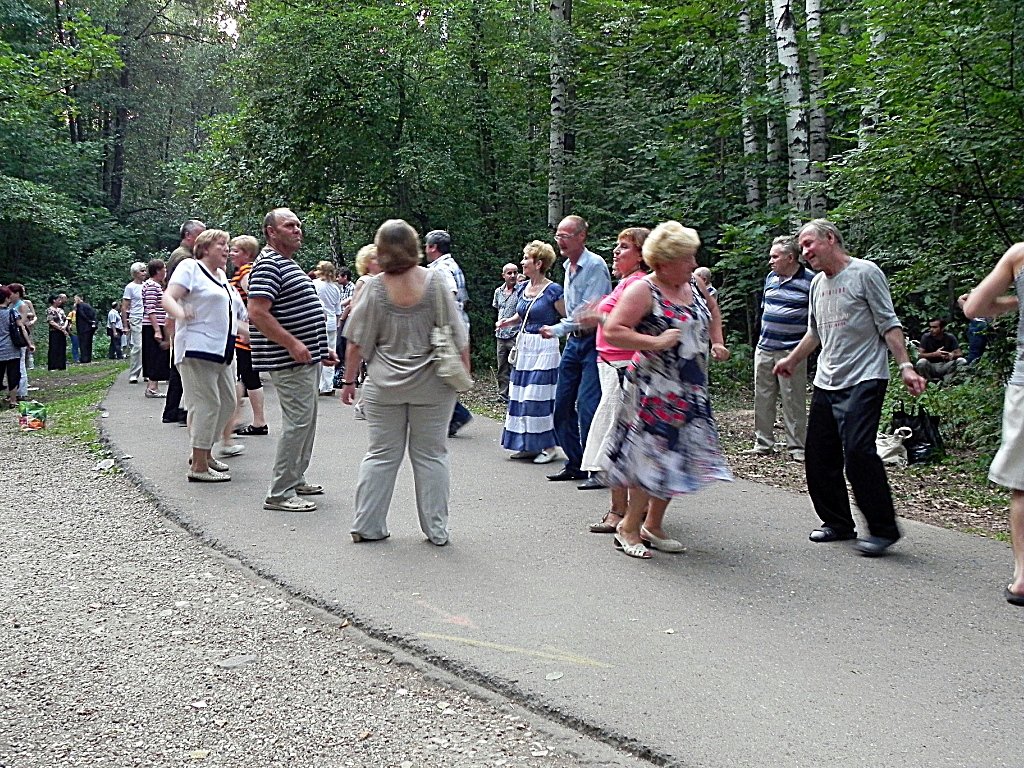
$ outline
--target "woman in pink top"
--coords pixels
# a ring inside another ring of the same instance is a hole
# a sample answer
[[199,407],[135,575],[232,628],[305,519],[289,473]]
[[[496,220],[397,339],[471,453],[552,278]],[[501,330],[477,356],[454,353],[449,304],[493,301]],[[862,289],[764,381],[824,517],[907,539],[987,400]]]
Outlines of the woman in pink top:
[[[615,423],[615,415],[621,400],[622,377],[635,352],[620,349],[609,344],[604,335],[603,322],[614,307],[625,289],[646,274],[642,257],[642,245],[651,230],[635,227],[623,230],[618,236],[613,255],[612,273],[621,279],[614,290],[582,315],[582,321],[597,325],[596,345],[598,356],[598,369],[602,396],[590,427],[581,467],[584,471],[599,471],[598,460],[602,454],[604,439]],[[627,503],[627,488],[611,488],[611,507],[601,521],[590,526],[590,531],[597,533],[614,533],[617,525],[625,514]],[[594,487],[602,487],[596,480]]]

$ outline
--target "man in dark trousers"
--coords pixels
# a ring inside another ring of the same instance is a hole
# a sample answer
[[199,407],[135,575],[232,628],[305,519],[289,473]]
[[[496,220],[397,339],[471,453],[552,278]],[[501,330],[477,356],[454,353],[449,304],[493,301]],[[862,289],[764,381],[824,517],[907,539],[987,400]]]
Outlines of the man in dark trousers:
[[900,537],[887,476],[875,444],[889,373],[888,352],[898,364],[902,382],[912,397],[922,394],[926,385],[909,360],[902,327],[894,309],[886,277],[875,263],[850,256],[840,232],[831,221],[819,218],[804,225],[797,237],[804,258],[817,273],[811,281],[807,332],[797,346],[773,367],[775,375],[792,376],[798,364],[821,346],[808,420],[805,454],[805,471],[810,499],[822,523],[809,537],[811,542],[826,543],[856,538],[846,480],[851,486],[857,505],[867,522],[869,533],[855,543],[864,556],[881,557]]
[[79,362],[84,364],[92,362],[93,341],[97,324],[96,310],[79,295],[75,295],[74,300],[76,312],[76,330],[79,338],[80,354]]

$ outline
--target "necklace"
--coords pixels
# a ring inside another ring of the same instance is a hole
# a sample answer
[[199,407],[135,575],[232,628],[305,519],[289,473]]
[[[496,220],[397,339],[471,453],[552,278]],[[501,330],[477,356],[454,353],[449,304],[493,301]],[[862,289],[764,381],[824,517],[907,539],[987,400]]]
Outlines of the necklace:
[[531,280],[530,286],[526,289],[524,289],[524,295],[532,298],[540,294],[545,289],[547,285],[551,283],[550,279],[545,278],[542,282],[536,285]]

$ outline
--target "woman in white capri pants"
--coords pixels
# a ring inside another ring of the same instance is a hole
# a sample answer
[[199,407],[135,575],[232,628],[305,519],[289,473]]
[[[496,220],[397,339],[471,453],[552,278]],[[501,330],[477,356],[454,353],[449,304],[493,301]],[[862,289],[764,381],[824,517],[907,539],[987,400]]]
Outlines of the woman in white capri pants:
[[183,260],[175,270],[163,297],[164,308],[175,318],[174,361],[180,372],[190,422],[191,456],[188,477],[189,482],[223,482],[231,479],[227,465],[211,456],[213,445],[232,415],[235,407],[235,389],[231,365],[234,354],[237,319],[243,311],[240,297],[230,285],[224,270],[227,262],[229,234],[223,230],[207,229],[197,237],[193,247],[193,258]]

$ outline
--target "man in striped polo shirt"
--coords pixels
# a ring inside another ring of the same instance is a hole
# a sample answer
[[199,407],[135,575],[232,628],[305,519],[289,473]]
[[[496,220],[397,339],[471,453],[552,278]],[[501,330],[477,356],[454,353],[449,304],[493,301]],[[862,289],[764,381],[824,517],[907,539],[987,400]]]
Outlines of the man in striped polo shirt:
[[282,425],[270,488],[263,509],[300,512],[316,510],[315,501],[298,497],[323,494],[322,486],[308,483],[305,476],[311,457],[316,427],[320,364],[334,365],[338,359],[328,347],[325,316],[312,281],[293,258],[302,244],[302,227],[298,217],[286,207],[268,212],[264,219],[263,226],[267,244],[255,261],[249,274],[248,311],[253,328],[251,336],[253,366],[256,371],[267,371],[276,390],[282,414]]
[[803,462],[807,420],[806,392],[807,374],[807,359],[801,360],[789,377],[773,373],[774,365],[796,347],[807,331],[809,290],[814,273],[801,264],[799,246],[793,237],[783,236],[774,239],[770,252],[769,263],[771,270],[765,281],[761,306],[762,313],[760,335],[755,352],[754,390],[755,394],[754,410],[755,446],[748,452],[756,454],[772,454],[775,445],[774,430],[777,402],[781,397],[787,449],[791,459]]

